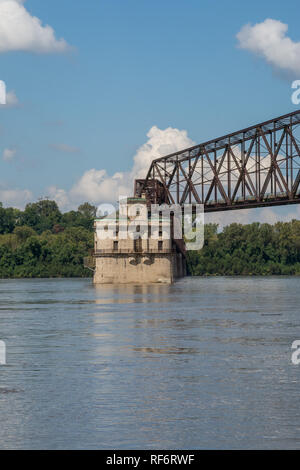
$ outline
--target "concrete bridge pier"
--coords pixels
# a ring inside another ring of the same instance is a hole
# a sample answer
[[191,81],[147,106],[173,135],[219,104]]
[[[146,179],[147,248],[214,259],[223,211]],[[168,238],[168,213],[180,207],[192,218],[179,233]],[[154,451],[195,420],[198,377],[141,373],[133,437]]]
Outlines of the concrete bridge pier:
[[[147,202],[145,198],[128,198],[126,212],[119,211],[111,216],[95,219],[95,246],[94,255],[95,259],[94,284],[126,284],[171,283],[176,279],[186,275],[186,262],[183,242],[174,241],[171,236],[170,220],[159,218],[155,221],[155,230],[151,232],[151,222],[153,225],[153,218],[148,218]],[[128,236],[129,231],[134,225],[136,233],[134,239]],[[106,232],[108,237],[103,237]]]

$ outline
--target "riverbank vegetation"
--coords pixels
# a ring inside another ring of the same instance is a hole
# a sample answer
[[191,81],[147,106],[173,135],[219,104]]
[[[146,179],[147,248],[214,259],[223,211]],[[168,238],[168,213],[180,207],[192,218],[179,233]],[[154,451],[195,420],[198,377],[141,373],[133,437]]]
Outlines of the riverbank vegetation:
[[[0,202],[0,278],[67,277],[90,277],[93,273],[84,267],[83,258],[91,255],[93,248],[93,224],[96,208],[88,203],[81,204],[77,210],[61,213],[55,201],[41,200],[36,203],[28,204],[24,211],[12,208],[3,208]],[[219,231],[217,224],[206,224],[205,229],[205,243],[201,251],[188,251],[188,273],[194,275],[300,275],[300,221],[294,220],[286,223],[280,222],[274,225],[254,223],[248,225],[232,224]]]
[[54,201],[46,200],[27,205],[23,212],[16,209],[0,207],[0,278],[68,277],[86,277],[91,276],[92,272],[84,268],[83,258],[91,254],[93,247],[93,224],[96,208],[87,203],[80,205],[77,211],[72,211],[62,214]]
[[197,275],[300,275],[300,221],[294,220],[286,223],[280,222],[273,225],[256,223],[245,225],[234,223],[224,228],[222,232],[218,232],[218,226],[214,224],[205,225],[205,238],[204,247],[199,252],[193,251],[188,252],[188,269],[190,274]]

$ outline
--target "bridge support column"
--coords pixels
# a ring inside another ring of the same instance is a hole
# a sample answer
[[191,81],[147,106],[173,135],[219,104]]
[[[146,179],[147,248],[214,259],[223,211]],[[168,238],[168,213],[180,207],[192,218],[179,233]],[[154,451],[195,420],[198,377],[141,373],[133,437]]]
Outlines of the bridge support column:
[[[171,237],[162,236],[166,233],[170,234],[171,230],[167,231],[166,227],[170,220],[160,218],[155,221],[156,233],[151,232],[151,222],[148,216],[148,212],[145,198],[129,198],[126,203],[131,206],[126,214],[117,213],[110,217],[104,217],[95,220],[95,268],[93,280],[95,284],[128,284],[171,283],[176,279],[185,275],[185,256],[182,248],[183,244],[175,244]],[[133,239],[129,236],[124,237],[124,230],[128,236],[129,227],[133,222],[137,223],[136,229],[142,236]],[[139,216],[138,223],[135,219],[136,214],[140,215],[143,211],[146,215],[143,221]],[[99,235],[106,231],[112,235],[105,238]],[[109,232],[110,225],[114,227],[113,231]]]
[[182,270],[177,269],[178,264],[181,264],[181,259],[178,259],[178,254],[174,253],[164,254],[155,253],[150,255],[146,253],[137,254],[133,253],[124,254],[112,253],[110,254],[100,255],[96,257],[94,280],[94,284],[138,284],[161,283],[171,284],[177,278],[182,276]]

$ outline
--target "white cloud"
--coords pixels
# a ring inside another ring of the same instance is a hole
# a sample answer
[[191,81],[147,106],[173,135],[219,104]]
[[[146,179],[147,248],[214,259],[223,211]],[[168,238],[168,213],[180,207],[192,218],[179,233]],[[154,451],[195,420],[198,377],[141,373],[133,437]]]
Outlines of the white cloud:
[[6,104],[0,104],[0,108],[12,108],[20,106],[20,104],[17,96],[14,90],[11,90],[6,93]]
[[67,210],[69,207],[69,202],[67,192],[63,189],[59,189],[55,186],[51,186],[49,187],[48,187],[46,192],[47,196],[48,197],[52,200],[55,200],[60,208],[64,210],[65,209]]
[[159,129],[157,126],[153,126],[147,134],[148,140],[145,144],[140,147],[134,157],[134,165],[131,173],[132,175],[132,179],[137,178],[142,178],[146,176],[146,173],[150,166],[153,159],[158,158],[195,145],[193,141],[187,136],[187,131],[169,127],[164,130]]
[[68,153],[77,153],[81,150],[79,148],[65,144],[61,143],[57,143],[59,144],[50,144],[50,148],[51,148],[58,151]]
[[23,0],[0,0],[0,53],[12,51],[26,51],[40,53],[61,53],[66,51],[70,48],[64,39],[56,39],[54,29],[48,25],[43,26],[40,19],[30,14],[23,5]]
[[92,169],[85,172],[78,182],[74,185],[69,194],[70,200],[78,203],[83,202],[86,200],[94,203],[109,202],[115,202],[117,199],[119,194],[130,195],[132,194],[132,188],[128,187],[128,178],[122,173],[118,173],[110,177],[107,175],[106,170],[100,170]]
[[61,210],[68,210],[77,208],[82,203],[87,201],[94,204],[105,203],[113,203],[117,201],[119,195],[132,195],[132,186],[126,186],[128,180],[123,173],[117,173],[111,177],[108,176],[105,170],[100,170],[92,169],[87,171],[86,171],[74,186],[69,191],[53,186],[49,187],[46,192],[49,197],[57,202]]
[[5,207],[11,206],[14,207],[22,209],[24,208],[26,204],[33,201],[33,195],[31,191],[26,189],[25,190],[15,189],[11,189],[1,188],[0,186],[0,202],[2,202]]
[[[63,211],[77,208],[80,203],[87,201],[94,204],[107,203],[114,203],[118,201],[119,196],[131,196],[133,193],[134,178],[145,177],[152,160],[159,157],[194,145],[194,143],[187,135],[187,131],[169,127],[163,130],[154,125],[149,131],[147,135],[147,142],[138,149],[133,159],[133,166],[130,172],[118,172],[110,176],[105,169],[90,169],[85,172],[73,186],[69,191],[55,186],[51,186],[46,189],[45,194],[50,198],[55,200]],[[18,190],[8,190],[0,192],[0,198],[5,205],[12,204],[19,208],[22,198],[20,195],[24,195],[24,201],[29,202],[34,200],[31,192],[26,189],[23,193]],[[74,148],[60,144],[54,147],[59,150],[69,151]]]
[[16,149],[14,148],[5,148],[3,152],[3,160],[6,161],[10,161],[15,157],[16,153]]
[[300,73],[300,42],[295,42],[287,36],[288,26],[280,21],[268,18],[264,21],[254,25],[248,24],[242,27],[242,28],[237,35],[240,47],[256,54],[262,57],[272,66],[277,69],[281,69],[292,73],[296,75]]
[[48,192],[58,203],[62,209],[72,208],[85,201],[95,204],[106,203],[114,203],[118,200],[119,196],[131,196],[133,193],[133,184],[135,178],[141,178],[145,177],[148,170],[153,159],[175,152],[194,145],[194,143],[187,135],[187,131],[169,127],[163,130],[159,129],[157,126],[153,126],[149,131],[147,135],[148,139],[137,151],[133,159],[133,166],[130,172],[118,172],[111,176],[107,174],[106,169],[88,169],[69,191],[54,187],[48,188]]

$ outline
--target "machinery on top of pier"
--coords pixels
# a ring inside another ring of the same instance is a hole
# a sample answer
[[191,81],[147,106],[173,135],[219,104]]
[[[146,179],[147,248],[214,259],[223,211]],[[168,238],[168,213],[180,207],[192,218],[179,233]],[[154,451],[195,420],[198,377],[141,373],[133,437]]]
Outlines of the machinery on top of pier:
[[204,212],[210,212],[268,206],[300,203],[300,110],[293,112],[224,136],[166,156],[153,160],[145,179],[136,179],[134,191],[137,198],[144,194],[149,204],[153,203],[160,204],[204,204]]

